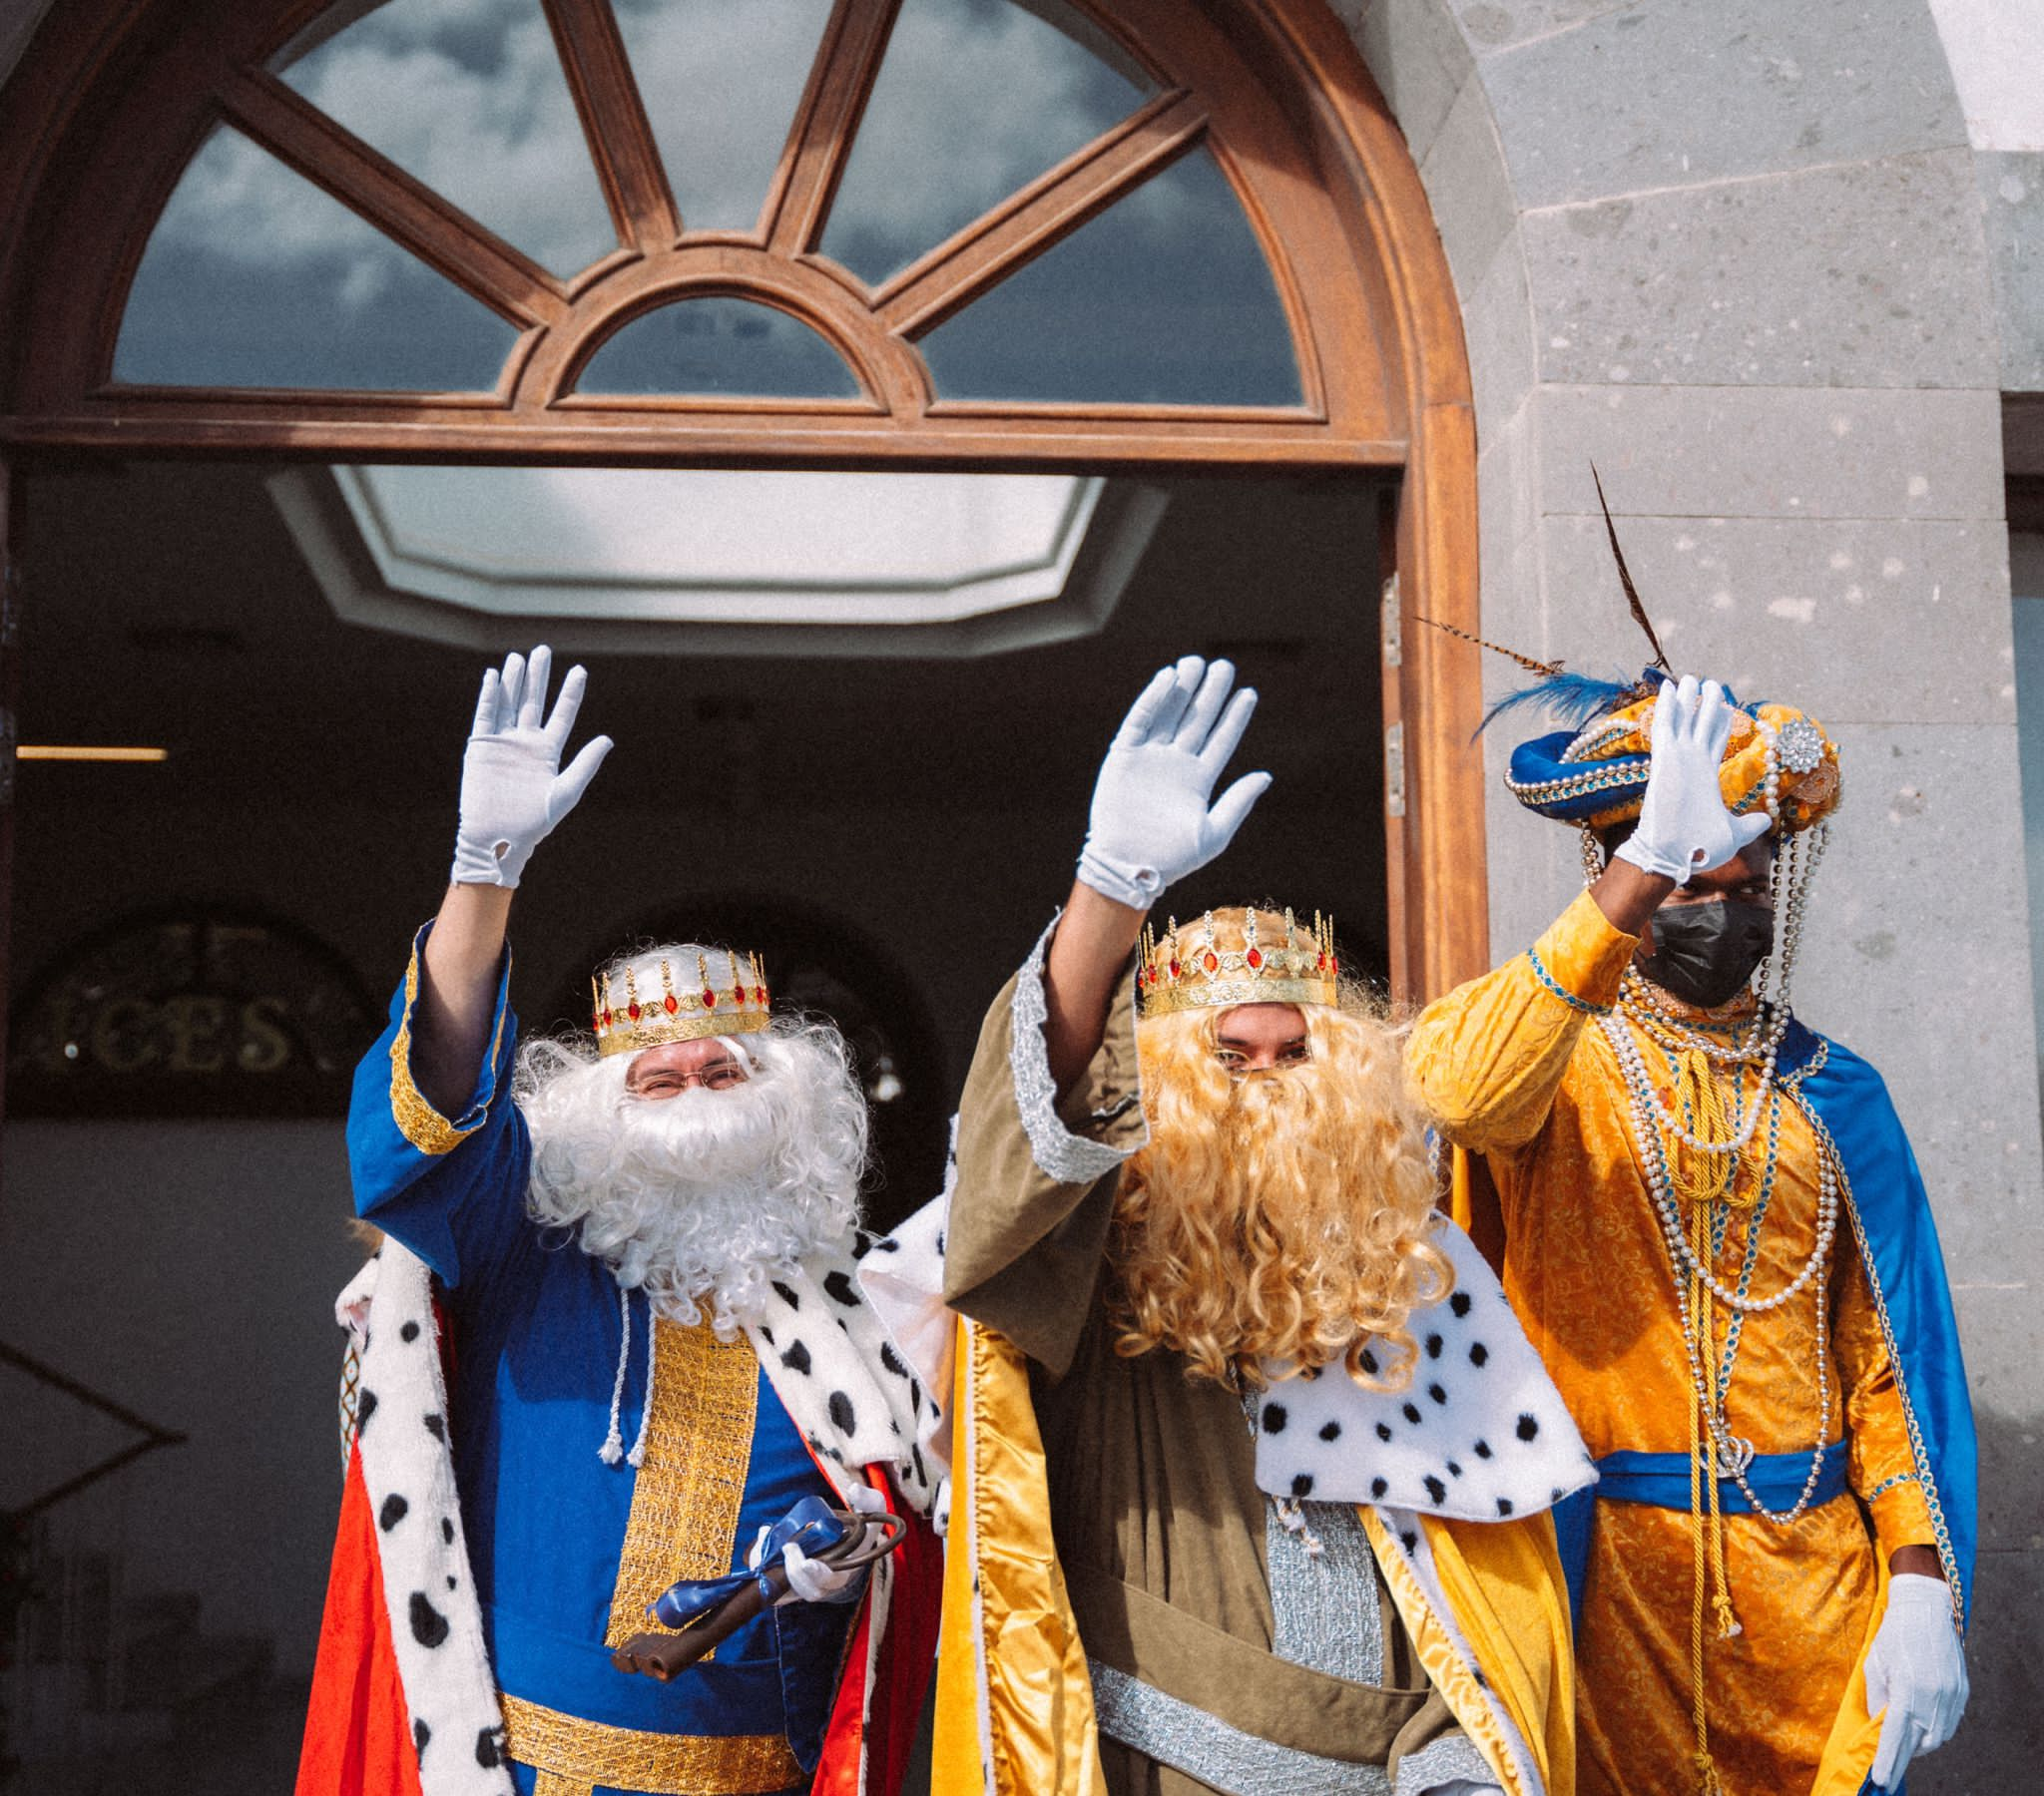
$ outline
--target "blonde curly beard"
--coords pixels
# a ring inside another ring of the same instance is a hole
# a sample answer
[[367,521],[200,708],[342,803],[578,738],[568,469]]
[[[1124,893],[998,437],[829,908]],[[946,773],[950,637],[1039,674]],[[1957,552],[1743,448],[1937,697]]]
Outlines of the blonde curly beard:
[[1417,1351],[1406,1324],[1412,1309],[1445,1299],[1454,1282],[1449,1261],[1427,1240],[1436,1193],[1425,1150],[1423,1119],[1404,1082],[1400,1031],[1358,1004],[1357,1008],[1303,1007],[1312,1058],[1307,1064],[1232,1078],[1214,1055],[1221,1010],[1194,1011],[1144,1022],[1137,1037],[1150,1143],[1130,1159],[1119,1190],[1111,1248],[1110,1313],[1118,1352],[1129,1357],[1166,1346],[1185,1356],[1190,1375],[1262,1388],[1266,1357],[1312,1369],[1340,1360],[1355,1383],[1393,1391],[1408,1384]]

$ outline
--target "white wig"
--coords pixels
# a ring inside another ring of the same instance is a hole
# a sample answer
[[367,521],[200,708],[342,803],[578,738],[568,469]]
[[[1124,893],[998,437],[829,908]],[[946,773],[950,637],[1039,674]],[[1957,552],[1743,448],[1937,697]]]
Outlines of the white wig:
[[[622,1287],[645,1289],[659,1311],[687,1327],[708,1318],[726,1339],[759,1313],[770,1281],[825,1245],[842,1245],[857,1220],[859,1185],[867,1150],[867,1110],[842,1037],[827,1021],[778,1016],[768,1030],[729,1039],[751,1074],[744,1084],[720,1092],[692,1089],[667,1099],[639,1099],[625,1088],[633,1055],[599,1058],[587,1037],[533,1040],[519,1050],[514,1092],[533,1138],[527,1209],[540,1224],[573,1232],[582,1249],[610,1264]],[[653,951],[692,965],[698,948],[689,943]]]

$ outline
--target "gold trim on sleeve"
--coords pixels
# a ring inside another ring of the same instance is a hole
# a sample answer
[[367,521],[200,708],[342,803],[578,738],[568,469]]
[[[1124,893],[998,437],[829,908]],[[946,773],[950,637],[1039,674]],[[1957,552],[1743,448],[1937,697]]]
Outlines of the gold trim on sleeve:
[[765,1796],[802,1785],[804,1776],[786,1740],[780,1735],[698,1736],[641,1731],[582,1719],[506,1694],[502,1698],[508,1757],[538,1770],[536,1789],[544,1796],[588,1796],[595,1787],[641,1792],[648,1796]]
[[638,1471],[604,1644],[615,1648],[639,1632],[672,1632],[648,1614],[649,1606],[677,1580],[721,1577],[731,1570],[755,1427],[760,1368],[756,1353],[746,1338],[721,1343],[707,1323],[689,1329],[657,1317],[652,1372],[651,1415],[643,1464]]
[[[418,1152],[436,1156],[449,1152],[482,1125],[480,1121],[466,1128],[457,1127],[427,1101],[414,1082],[410,1067],[410,1021],[419,991],[419,952],[415,941],[405,978],[403,1017],[390,1049],[391,1073],[389,1100],[394,1121],[406,1139]],[[492,1066],[501,1037],[501,1018],[497,1038],[491,1043]]]

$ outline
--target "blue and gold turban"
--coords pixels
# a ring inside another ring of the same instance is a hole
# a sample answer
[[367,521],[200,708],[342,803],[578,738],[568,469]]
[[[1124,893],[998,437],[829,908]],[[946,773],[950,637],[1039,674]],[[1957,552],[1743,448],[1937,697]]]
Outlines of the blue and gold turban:
[[[1630,685],[1559,674],[1503,701],[1485,720],[1521,705],[1548,709],[1576,724],[1520,743],[1512,752],[1506,784],[1520,802],[1543,816],[1601,829],[1639,817],[1650,767],[1650,732],[1656,696],[1670,676],[1656,667]],[[1818,723],[1797,708],[1774,702],[1741,703],[1728,692],[1736,713],[1719,773],[1726,806],[1737,815],[1764,809],[1775,818],[1774,832],[1788,835],[1810,828],[1834,812],[1841,794],[1837,747]]]

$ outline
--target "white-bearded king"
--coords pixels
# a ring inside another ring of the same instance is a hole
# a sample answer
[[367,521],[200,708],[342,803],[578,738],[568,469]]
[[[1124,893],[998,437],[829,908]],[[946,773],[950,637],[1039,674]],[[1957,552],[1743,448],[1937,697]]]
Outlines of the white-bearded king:
[[[828,1024],[774,1016],[759,959],[721,946],[670,944],[623,956],[597,975],[591,1037],[519,1044],[508,1002],[510,898],[533,848],[577,803],[611,744],[599,736],[562,768],[585,680],[576,668],[547,715],[548,651],[487,674],[464,763],[454,874],[437,918],[419,933],[385,1033],[358,1070],[347,1135],[358,1210],[386,1239],[341,1303],[360,1347],[347,1482],[298,1782],[299,1796],[556,1796],[894,1791],[905,1767],[934,1637],[938,1552],[925,1522],[936,1480],[922,1449],[938,1425],[937,1407],[891,1346],[859,1286],[858,1192],[868,1116],[842,1040]],[[665,1675],[629,1673],[617,1655],[680,1638],[690,1617],[767,1572],[787,1586],[698,1661]],[[769,1531],[805,1500],[852,1515],[853,1538],[907,1524],[905,1544],[863,1571]],[[688,1595],[664,1620],[652,1608],[675,1585]]]
[[932,1377],[950,1345],[952,1497],[932,1789],[1146,1796],[1303,1791],[1412,1796],[1569,1792],[1573,1775],[1566,1607],[1547,1507],[1592,1476],[1581,1442],[1490,1274],[1462,1234],[1437,1216],[1421,1119],[1404,1085],[1399,1034],[1338,971],[1331,926],[1265,909],[1230,909],[1144,931],[1146,915],[1168,884],[1221,853],[1269,779],[1252,774],[1209,802],[1254,703],[1226,663],[1189,660],[1160,673],[1123,725],[1098,778],[1086,850],[1067,907],[989,1013],[964,1096],[949,1200],[903,1227],[898,1262],[941,1255],[941,1292],[963,1321],[905,1342]]

